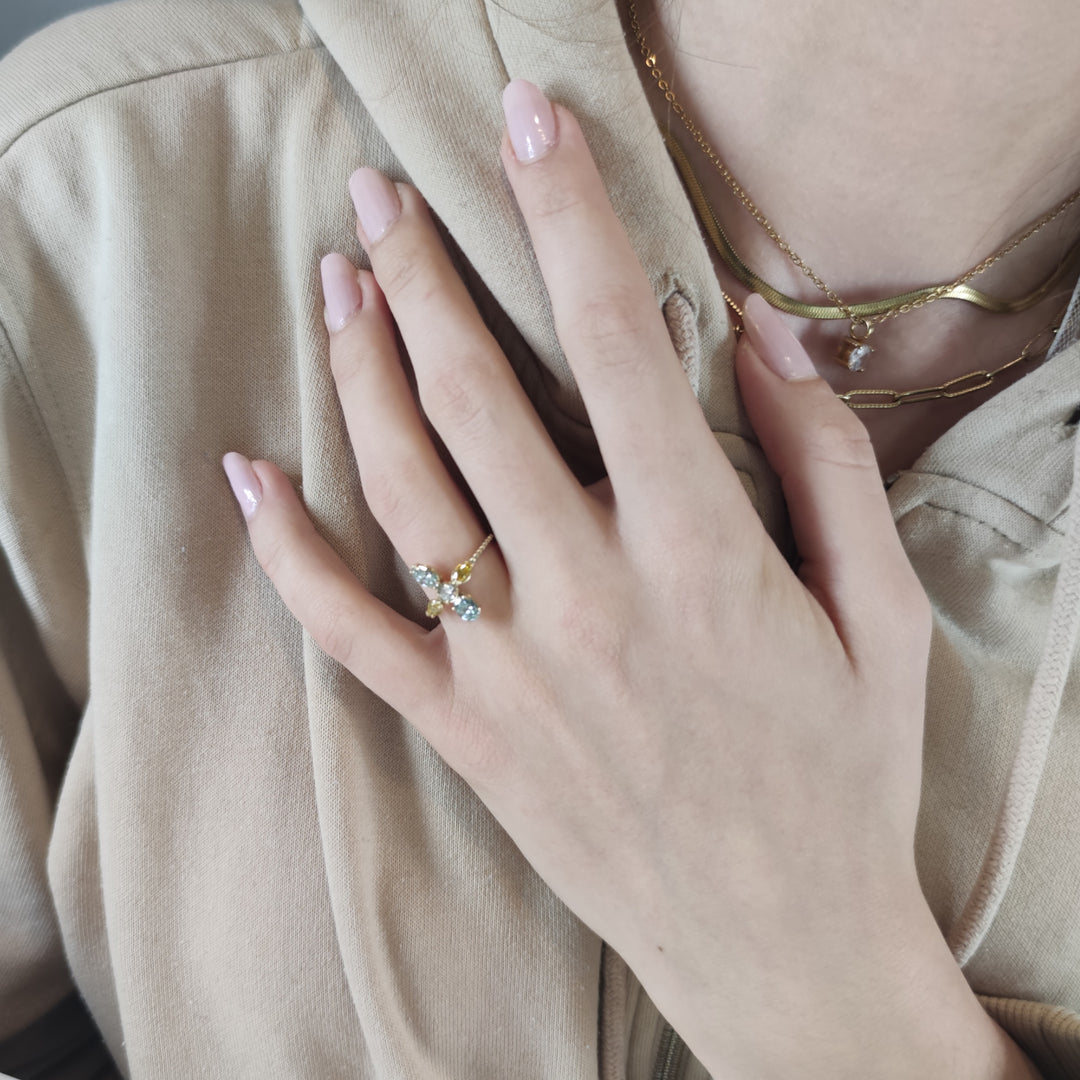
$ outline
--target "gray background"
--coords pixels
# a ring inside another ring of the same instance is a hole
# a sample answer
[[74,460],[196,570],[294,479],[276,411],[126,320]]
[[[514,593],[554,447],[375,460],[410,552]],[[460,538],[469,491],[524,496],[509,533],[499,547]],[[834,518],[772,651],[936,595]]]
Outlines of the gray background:
[[103,0],[0,0],[0,56],[11,50],[20,40],[44,26],[74,11],[99,5]]

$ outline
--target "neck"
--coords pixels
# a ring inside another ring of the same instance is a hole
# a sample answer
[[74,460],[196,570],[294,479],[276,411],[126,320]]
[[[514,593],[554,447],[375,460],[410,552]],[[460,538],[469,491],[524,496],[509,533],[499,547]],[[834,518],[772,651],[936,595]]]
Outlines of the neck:
[[[777,231],[848,304],[956,279],[1080,186],[1080,158],[1074,148],[1080,125],[1080,71],[1072,58],[1080,26],[1080,7],[1065,0],[1034,0],[1037,11],[1002,0],[962,0],[945,6],[926,0],[900,6],[892,0],[826,0],[796,5],[787,0],[637,0],[638,18],[664,73],[687,113]],[[881,325],[874,334],[875,354],[865,373],[855,376],[830,360],[848,324],[788,319],[835,388],[933,385],[974,368],[1001,365],[1061,312],[1075,282],[1071,280],[1024,315],[993,315],[956,301],[941,301]],[[740,205],[655,89],[649,89],[657,116],[678,138],[731,240],[750,266],[771,284],[803,302],[828,302]],[[1080,203],[970,283],[1003,299],[1021,296],[1047,277],[1080,233]],[[720,266],[717,271],[726,292],[738,299],[746,294]]]

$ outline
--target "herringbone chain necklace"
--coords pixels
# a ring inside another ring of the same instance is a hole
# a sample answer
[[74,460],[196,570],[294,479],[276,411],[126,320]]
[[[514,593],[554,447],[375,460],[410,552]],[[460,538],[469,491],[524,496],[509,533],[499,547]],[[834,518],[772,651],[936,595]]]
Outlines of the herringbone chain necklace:
[[[860,372],[872,349],[867,340],[876,324],[917,309],[945,296],[967,299],[989,309],[1020,310],[1043,298],[1068,270],[1075,266],[1076,245],[1065,257],[1050,279],[1019,302],[1009,305],[966,288],[966,283],[999,261],[1080,199],[1079,189],[1021,233],[953,282],[909,292],[896,297],[859,306],[854,312],[783,239],[726,166],[682,107],[657,64],[657,57],[649,47],[637,17],[635,3],[628,3],[630,28],[637,41],[646,66],[669,106],[742,204],[782,252],[835,304],[834,310],[801,303],[782,296],[754,275],[750,285],[769,298],[769,290],[789,303],[777,305],[787,312],[809,318],[846,317],[851,325],[837,358],[847,369]],[[1059,326],[1051,325],[1034,336],[1015,358],[993,370],[978,369],[935,386],[901,391],[890,389],[855,389],[836,395],[852,409],[887,409],[934,400],[957,398],[990,388],[1001,375],[1026,362],[1038,362],[1046,357]],[[670,134],[665,137],[715,249],[730,268],[733,256],[741,263],[731,246],[686,157]],[[742,310],[723,289],[723,297],[742,321]]]

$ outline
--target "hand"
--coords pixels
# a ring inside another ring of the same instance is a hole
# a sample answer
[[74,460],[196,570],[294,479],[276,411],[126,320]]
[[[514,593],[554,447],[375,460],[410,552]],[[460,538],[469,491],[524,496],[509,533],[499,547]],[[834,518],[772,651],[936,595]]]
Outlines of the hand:
[[651,286],[616,218],[575,119],[524,83],[511,83],[502,156],[550,294],[557,332],[584,396],[610,478],[583,489],[560,457],[448,259],[418,191],[363,168],[350,181],[373,274],[335,254],[323,261],[331,362],[368,504],[406,564],[428,563],[446,576],[489,532],[440,460],[412,397],[395,341],[395,323],[414,366],[422,408],[459,467],[498,541],[478,559],[467,588],[484,610],[471,624],[445,610],[430,631],[374,600],[314,530],[286,477],[271,463],[226,456],[257,557],[291,610],[321,647],[408,719],[471,785],[557,895],[625,957],[666,1015],[716,1076],[864,1075],[870,1051],[887,1064],[872,1075],[913,1075],[986,1020],[948,954],[918,888],[913,857],[930,618],[927,601],[898,541],[865,429],[832,394],[768,305],[751,297],[736,367],[751,421],[785,490],[802,564],[795,574],[768,537],[705,420],[673,350]]

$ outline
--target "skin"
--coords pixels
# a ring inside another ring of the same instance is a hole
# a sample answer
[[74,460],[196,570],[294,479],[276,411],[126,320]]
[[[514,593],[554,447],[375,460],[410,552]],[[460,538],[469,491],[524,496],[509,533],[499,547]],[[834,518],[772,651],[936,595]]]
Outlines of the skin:
[[395,338],[395,326],[410,355],[421,403],[499,539],[477,564],[467,590],[483,602],[483,618],[469,625],[445,613],[432,631],[376,602],[315,531],[290,482],[272,463],[227,456],[256,555],[286,603],[322,648],[407,718],[477,793],[555,892],[627,960],[657,1004],[714,1076],[752,1078],[1035,1077],[1023,1054],[983,1012],[951,956],[920,891],[914,859],[930,608],[893,529],[870,439],[764,304],[749,303],[749,331],[735,356],[740,386],[755,430],[784,487],[803,564],[796,575],[771,542],[707,425],[678,362],[648,280],[611,208],[575,118],[556,106],[557,138],[531,164],[518,161],[507,137],[498,151],[527,225],[550,294],[556,329],[586,402],[610,476],[582,489],[556,451],[449,261],[418,191],[368,173],[401,213],[374,239],[357,227],[373,268],[358,272],[339,254],[323,261],[327,293],[358,281],[360,306],[345,319],[330,319],[329,356],[368,504],[404,561],[449,569],[487,533],[438,457],[409,390]]
[[[831,0],[792,4],[790,0],[640,0],[637,7],[650,45],[687,111],[780,233],[846,301],[869,300],[932,283],[951,282],[1080,186],[1075,134],[1080,127],[1080,69],[1071,48],[1080,29],[1080,7],[1067,0],[1039,0],[1023,7],[1003,0],[957,0],[952,3]],[[1037,308],[1017,316],[992,315],[960,302],[942,301],[877,328],[869,371],[853,375],[831,360],[847,325],[785,318],[837,391],[858,387],[929,387],[982,366],[990,370],[1014,358],[1031,338],[1058,319],[1075,284],[1070,280]],[[786,258],[738,203],[674,117],[670,122],[736,247],[766,280],[803,301],[823,302],[822,294]],[[927,445],[988,397],[982,392],[955,401],[858,414],[871,434],[883,476],[909,466]],[[971,284],[1000,297],[1019,297],[1044,279],[1080,233],[1080,210],[1076,207]],[[720,281],[737,301],[747,294],[717,259]],[[658,122],[669,123],[662,97],[649,87]]]

